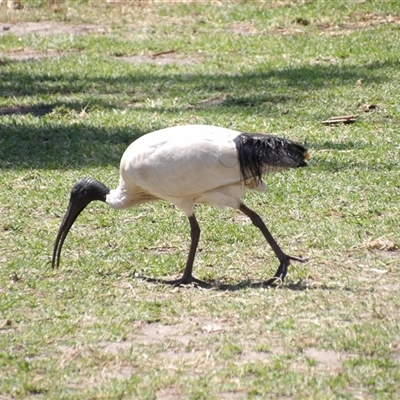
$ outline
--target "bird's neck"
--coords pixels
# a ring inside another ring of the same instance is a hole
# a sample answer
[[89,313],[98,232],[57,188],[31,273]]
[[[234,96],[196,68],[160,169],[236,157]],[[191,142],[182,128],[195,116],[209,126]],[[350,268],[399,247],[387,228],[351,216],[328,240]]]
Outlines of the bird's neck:
[[130,205],[127,204],[127,199],[126,192],[120,188],[119,187],[116,189],[110,190],[110,192],[106,195],[106,199],[105,202],[111,207],[115,209],[121,209],[126,208]]
[[125,188],[127,187],[123,184],[120,184],[117,188],[110,191],[105,198],[105,202],[111,207],[115,209],[123,209],[133,207],[133,206],[147,202],[160,200],[161,199],[137,186]]

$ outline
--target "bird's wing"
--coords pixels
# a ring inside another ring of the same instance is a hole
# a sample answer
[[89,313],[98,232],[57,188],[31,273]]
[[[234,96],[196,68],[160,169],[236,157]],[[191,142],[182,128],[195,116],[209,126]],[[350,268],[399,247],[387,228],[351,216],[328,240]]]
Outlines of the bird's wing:
[[160,198],[167,197],[185,197],[211,191],[223,186],[239,183],[241,178],[236,146],[233,140],[241,133],[229,129],[199,125],[168,128],[151,133],[140,138],[129,146],[121,159],[121,178],[126,182],[132,181],[136,185]]

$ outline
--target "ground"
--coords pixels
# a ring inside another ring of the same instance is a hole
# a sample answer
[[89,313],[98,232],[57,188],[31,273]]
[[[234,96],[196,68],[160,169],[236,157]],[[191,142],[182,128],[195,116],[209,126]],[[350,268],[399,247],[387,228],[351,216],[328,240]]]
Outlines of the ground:
[[[116,3],[93,7],[77,4],[38,9],[24,8],[0,14],[0,133],[1,155],[0,260],[4,266],[0,273],[0,398],[141,398],[145,399],[344,398],[398,398],[400,391],[400,332],[397,313],[400,305],[398,175],[399,77],[398,50],[400,11],[394,3],[376,2],[340,3],[334,13],[326,2],[270,2],[269,9],[254,3],[212,4],[212,13],[202,4],[164,7]],[[308,168],[267,178],[267,194],[249,194],[245,201],[260,214],[287,253],[310,258],[306,264],[292,264],[285,282],[268,288],[262,283],[274,273],[278,263],[250,221],[236,210],[196,209],[202,233],[195,265],[195,276],[215,282],[210,290],[192,287],[173,288],[140,280],[140,276],[171,278],[180,276],[188,248],[189,233],[186,218],[168,204],[149,204],[118,214],[94,204],[78,220],[64,247],[61,268],[54,272],[49,266],[52,244],[65,209],[72,184],[81,176],[92,176],[117,185],[119,157],[132,139],[157,128],[184,123],[210,123],[249,131],[279,134],[307,144],[313,157]],[[322,125],[323,121],[339,115],[357,115],[352,124]]]

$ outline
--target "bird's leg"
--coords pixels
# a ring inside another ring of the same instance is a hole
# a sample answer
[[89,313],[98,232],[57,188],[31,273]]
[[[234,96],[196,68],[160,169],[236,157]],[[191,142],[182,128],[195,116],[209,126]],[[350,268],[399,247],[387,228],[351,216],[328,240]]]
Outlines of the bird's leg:
[[170,284],[177,286],[184,284],[195,283],[199,284],[201,286],[206,287],[210,286],[205,282],[193,277],[192,273],[194,260],[199,240],[200,234],[200,228],[194,214],[188,217],[190,223],[191,231],[191,241],[190,248],[185,268],[183,275],[180,279],[175,280],[165,281],[165,283]]
[[283,281],[287,274],[287,271],[291,260],[300,262],[304,262],[307,260],[297,257],[290,256],[284,253],[271,234],[264,223],[259,215],[255,212],[242,203],[239,208],[244,214],[248,216],[254,225],[261,230],[265,238],[271,247],[280,262],[280,264],[274,276],[274,277]]

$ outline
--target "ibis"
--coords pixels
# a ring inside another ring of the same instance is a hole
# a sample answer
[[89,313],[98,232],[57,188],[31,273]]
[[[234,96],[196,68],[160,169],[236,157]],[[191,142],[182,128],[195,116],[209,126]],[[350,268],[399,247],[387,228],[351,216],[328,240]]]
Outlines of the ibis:
[[284,253],[267,228],[260,216],[244,204],[243,198],[247,190],[265,191],[266,185],[262,179],[263,175],[277,171],[306,166],[310,157],[306,148],[295,142],[273,135],[244,133],[226,128],[203,125],[187,125],[166,128],[146,134],[133,142],[125,151],[120,162],[120,175],[118,188],[112,190],[97,180],[85,177],[77,181],[71,190],[69,204],[55,240],[52,257],[52,268],[59,267],[61,251],[67,235],[78,216],[88,204],[95,200],[104,202],[114,209],[125,209],[142,203],[162,200],[170,202],[185,213],[190,225],[191,242],[183,274],[179,279],[163,281],[176,286],[191,283],[202,285],[206,283],[192,276],[193,266],[200,235],[200,228],[195,215],[195,205],[212,205],[220,208],[229,207],[239,210],[250,218],[251,222],[260,230],[279,261],[279,266],[273,278],[284,281],[291,261],[305,262],[304,258],[291,256]]

